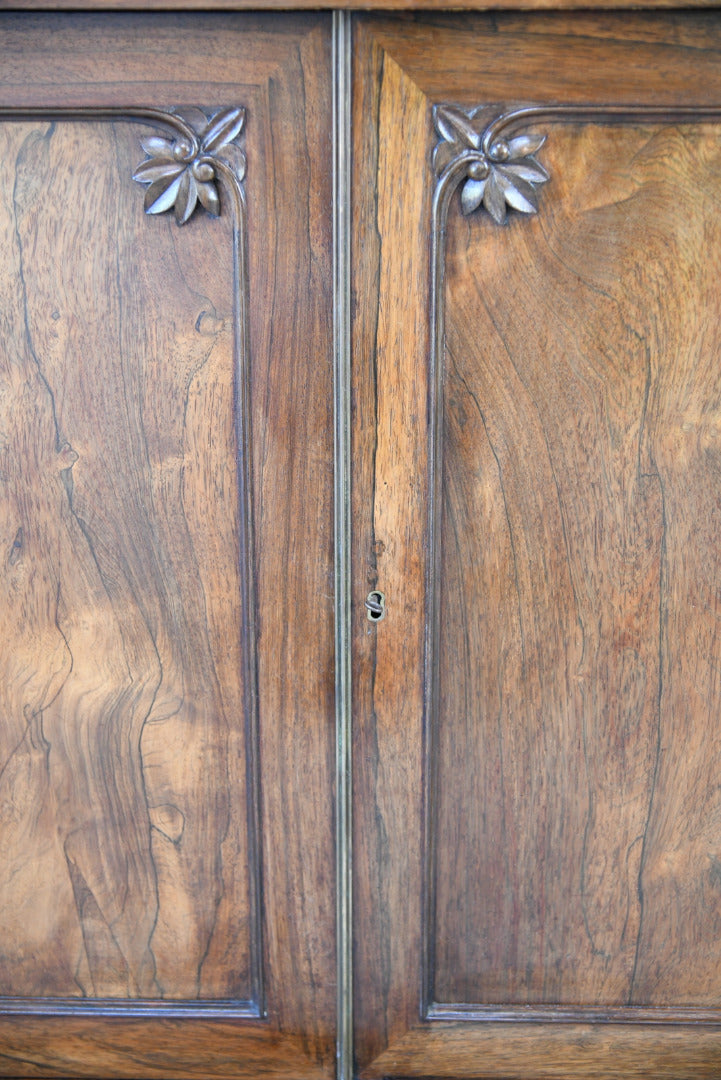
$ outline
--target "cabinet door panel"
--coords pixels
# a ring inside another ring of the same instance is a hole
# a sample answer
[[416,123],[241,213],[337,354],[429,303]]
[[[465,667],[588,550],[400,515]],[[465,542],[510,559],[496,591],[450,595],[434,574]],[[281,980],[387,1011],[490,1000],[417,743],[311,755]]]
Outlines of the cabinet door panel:
[[[312,17],[275,22],[248,17],[6,16],[0,25],[5,63],[0,81],[0,227],[5,255],[2,272],[2,619],[1,843],[0,1070],[9,1075],[211,1075],[326,1076],[333,1072],[334,978],[332,779],[332,469],[329,179],[324,161],[330,127],[329,20]],[[307,633],[306,599],[317,590],[315,633]]]
[[[387,619],[357,635],[356,819],[358,1043],[361,1076],[605,1076],[712,1075],[720,1061],[719,896],[715,873],[720,834],[714,725],[719,706],[717,663],[719,324],[717,214],[721,136],[717,19],[640,18],[550,17],[358,22],[357,79],[365,84],[356,105],[357,227],[373,237],[356,269],[356,436],[369,458],[357,489],[357,602],[371,585],[386,593]],[[516,102],[527,106],[512,119],[499,120]],[[704,48],[689,47],[703,25]]]
[[556,131],[545,159],[555,184],[556,208],[498,230],[480,216],[451,224],[448,241],[441,540],[437,567],[443,584],[437,620],[438,680],[434,831],[455,843],[437,845],[432,875],[435,1002],[714,1006],[718,1001],[714,867],[718,813],[711,723],[715,709],[713,659],[718,649],[713,601],[718,573],[715,429],[719,390],[713,190],[721,159],[717,125]]
[[[232,214],[219,218],[213,244],[207,226],[191,254],[176,255],[186,236],[163,221],[144,222],[126,178],[137,163],[136,133],[130,124],[41,122],[3,124],[3,187],[14,194],[5,232],[3,417],[6,572],[3,783],[11,814],[4,822],[3,936],[0,987],[4,995],[253,999],[251,951],[258,946],[251,913],[247,775],[254,752],[239,722],[245,712],[239,602],[237,471],[249,447],[237,454],[233,421]],[[77,180],[70,197],[82,208],[82,220],[67,217],[68,160]],[[230,971],[210,943],[221,938],[235,957]],[[204,282],[191,273],[197,257],[218,270]],[[172,285],[184,262],[183,289]]]

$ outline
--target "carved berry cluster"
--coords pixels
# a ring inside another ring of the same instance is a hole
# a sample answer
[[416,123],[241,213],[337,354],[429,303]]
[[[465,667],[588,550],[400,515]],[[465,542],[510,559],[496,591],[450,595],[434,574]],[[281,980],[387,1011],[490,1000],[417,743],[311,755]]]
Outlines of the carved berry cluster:
[[216,184],[218,172],[225,167],[231,170],[239,182],[245,175],[246,160],[244,153],[235,142],[243,127],[246,112],[241,108],[229,107],[220,110],[210,119],[198,109],[175,110],[175,114],[195,134],[193,139],[181,136],[172,141],[159,136],[151,136],[140,141],[147,156],[134,172],[133,179],[148,186],[145,198],[145,211],[149,214],[157,214],[174,208],[177,224],[184,224],[191,216],[198,202],[212,215],[219,216],[220,202]]
[[505,224],[508,206],[523,213],[535,213],[539,207],[535,187],[549,180],[549,174],[532,155],[545,143],[545,136],[527,134],[491,139],[492,125],[498,118],[498,114],[482,108],[467,112],[453,106],[442,105],[434,110],[435,127],[441,139],[434,152],[434,168],[439,178],[462,157],[465,167],[466,178],[461,188],[461,207],[464,214],[470,214],[482,205],[496,223]]

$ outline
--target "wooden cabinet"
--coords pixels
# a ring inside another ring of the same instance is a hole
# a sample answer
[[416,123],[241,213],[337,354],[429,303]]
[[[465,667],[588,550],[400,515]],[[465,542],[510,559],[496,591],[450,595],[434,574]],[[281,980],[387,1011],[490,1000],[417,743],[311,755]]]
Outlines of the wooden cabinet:
[[[5,255],[0,273],[0,526],[3,531],[0,766],[0,1074],[11,1076],[422,1078],[717,1077],[721,1068],[721,835],[718,774],[720,308],[717,204],[721,195],[721,24],[715,12],[390,14],[99,12],[5,14],[0,21],[0,227]],[[383,594],[383,612],[368,613],[368,594]]]

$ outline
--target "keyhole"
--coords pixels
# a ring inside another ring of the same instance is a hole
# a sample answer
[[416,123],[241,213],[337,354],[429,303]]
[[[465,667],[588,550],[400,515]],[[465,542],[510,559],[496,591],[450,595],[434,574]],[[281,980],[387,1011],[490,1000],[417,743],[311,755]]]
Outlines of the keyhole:
[[369,593],[365,603],[367,609],[368,619],[375,622],[383,619],[385,615],[385,595],[381,591],[375,590]]

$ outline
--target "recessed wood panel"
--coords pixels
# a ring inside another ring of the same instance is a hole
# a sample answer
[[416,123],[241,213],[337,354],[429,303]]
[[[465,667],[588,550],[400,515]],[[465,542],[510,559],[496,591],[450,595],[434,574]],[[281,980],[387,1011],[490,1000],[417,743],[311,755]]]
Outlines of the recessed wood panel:
[[237,447],[234,400],[236,322],[233,289],[233,212],[178,228],[171,219],[147,220],[142,212],[142,189],[130,179],[143,154],[138,139],[158,132],[127,122],[0,123],[3,251],[3,479],[5,550],[2,657],[4,709],[2,765],[3,857],[0,989],[5,996],[210,998],[253,999],[251,951],[261,948],[252,915],[255,866],[250,866],[246,773],[256,749],[247,740],[243,669],[238,469],[247,468],[248,446]]
[[718,125],[700,127],[551,129],[543,157],[552,176],[536,218],[496,227],[485,214],[451,216],[446,264],[446,354],[444,360],[443,506],[439,628],[439,712],[432,722],[437,733],[434,1000],[440,1002],[716,1006],[721,994],[717,932],[721,901],[714,870],[719,842],[713,723],[719,704],[715,677],[718,532],[716,435],[721,404],[715,215],[721,148]]

